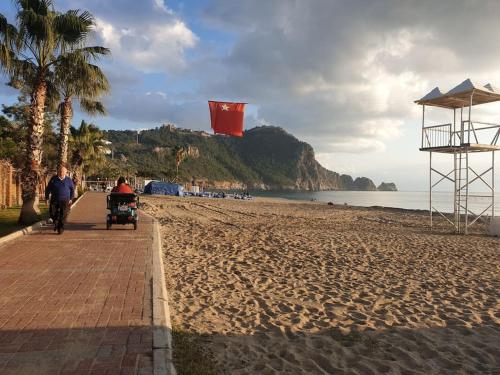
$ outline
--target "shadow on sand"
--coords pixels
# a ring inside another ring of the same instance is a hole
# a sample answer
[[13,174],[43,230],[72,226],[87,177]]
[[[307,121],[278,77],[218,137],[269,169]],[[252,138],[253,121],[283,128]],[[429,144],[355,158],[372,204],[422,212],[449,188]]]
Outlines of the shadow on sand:
[[[450,320],[448,327],[417,329],[391,328],[383,330],[343,333],[337,328],[325,329],[316,333],[292,331],[288,328],[270,327],[257,327],[257,332],[251,335],[231,334],[197,334],[175,329],[173,333],[174,361],[179,375],[246,374],[331,374],[357,375],[390,374],[412,375],[417,374],[487,374],[494,375],[500,373],[500,326],[494,324],[468,328]],[[0,331],[0,371],[1,375],[62,374],[152,374],[152,332],[150,327],[132,325],[126,326],[121,325],[99,328],[89,327],[90,317],[75,317],[75,313],[68,312],[55,318],[45,311],[35,320],[42,325],[36,329],[17,329],[4,326]],[[62,327],[58,328],[41,328],[45,325]]]
[[482,326],[471,328],[450,325],[449,327],[417,329],[393,328],[377,331],[352,332],[345,334],[336,328],[328,329],[315,333],[293,332],[286,328],[276,328],[249,335],[200,334],[184,332],[174,328],[174,361],[179,375],[220,374],[330,374],[358,375],[391,374],[413,375],[420,374],[488,374],[492,375],[500,373],[500,326]]

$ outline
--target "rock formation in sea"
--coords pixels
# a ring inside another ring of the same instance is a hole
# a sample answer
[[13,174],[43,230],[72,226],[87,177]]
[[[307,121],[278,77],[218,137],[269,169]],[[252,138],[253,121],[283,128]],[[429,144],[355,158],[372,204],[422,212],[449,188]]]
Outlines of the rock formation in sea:
[[377,188],[378,191],[398,191],[398,190],[395,184],[391,182],[391,183],[382,182]]

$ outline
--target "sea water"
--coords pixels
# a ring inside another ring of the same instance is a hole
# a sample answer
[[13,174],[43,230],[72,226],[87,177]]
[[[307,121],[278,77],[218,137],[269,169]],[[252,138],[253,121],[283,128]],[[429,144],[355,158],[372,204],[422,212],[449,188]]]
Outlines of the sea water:
[[[296,200],[316,200],[322,202],[332,202],[336,204],[344,204],[363,207],[378,206],[409,209],[429,210],[429,192],[410,192],[400,191],[396,192],[374,191],[329,191],[307,192],[282,192],[254,191],[250,193],[255,196],[274,197]],[[434,208],[444,213],[453,212],[453,192],[433,192],[432,204]],[[469,197],[468,208],[476,214],[479,214],[491,204],[491,198]],[[500,194],[495,194],[495,216],[500,216]],[[485,195],[488,193],[470,193],[477,195]],[[491,208],[485,213],[491,216]]]

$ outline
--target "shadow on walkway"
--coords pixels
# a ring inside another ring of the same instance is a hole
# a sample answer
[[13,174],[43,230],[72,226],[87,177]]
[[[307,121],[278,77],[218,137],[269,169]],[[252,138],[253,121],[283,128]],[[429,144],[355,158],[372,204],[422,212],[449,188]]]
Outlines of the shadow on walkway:
[[153,373],[152,266],[152,250],[153,228],[151,219],[145,218],[136,231],[124,227],[106,231],[105,224],[105,194],[90,193],[82,197],[78,205],[71,211],[66,229],[62,235],[55,234],[50,226],[42,230],[6,243],[0,247],[0,366],[0,375],[62,374],[135,374],[148,375]]
[[0,336],[0,374],[5,375],[31,375],[35,374],[39,375],[68,374],[74,375],[85,374],[153,374],[152,343],[152,333],[149,326],[131,326],[111,326],[100,328],[92,328],[24,329],[20,330],[10,329],[2,329]]

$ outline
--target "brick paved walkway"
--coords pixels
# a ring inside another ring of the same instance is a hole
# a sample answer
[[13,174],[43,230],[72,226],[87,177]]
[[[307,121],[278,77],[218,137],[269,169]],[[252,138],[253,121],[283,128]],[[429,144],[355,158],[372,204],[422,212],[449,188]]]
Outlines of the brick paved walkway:
[[141,214],[138,231],[134,231],[131,225],[123,226],[119,225],[108,232],[105,228],[105,193],[87,193],[70,214],[66,231],[60,236],[54,234],[51,228],[11,241],[0,247],[0,374],[152,374],[152,318],[151,295],[152,259],[151,248],[153,228],[151,219]]

